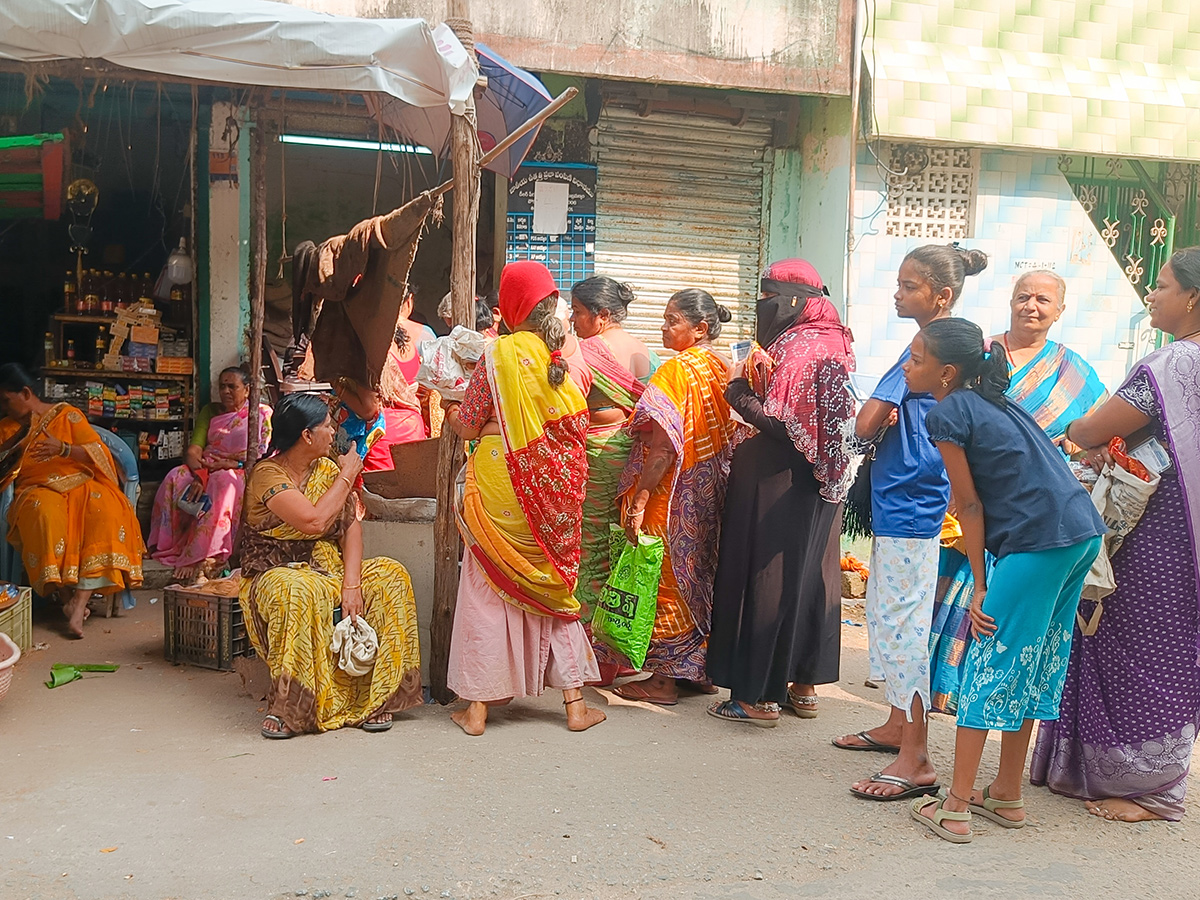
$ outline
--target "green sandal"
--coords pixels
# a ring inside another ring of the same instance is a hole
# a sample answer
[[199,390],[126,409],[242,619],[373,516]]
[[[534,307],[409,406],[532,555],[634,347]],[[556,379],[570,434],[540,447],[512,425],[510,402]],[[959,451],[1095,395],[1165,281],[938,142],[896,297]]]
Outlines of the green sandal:
[[983,799],[982,804],[968,804],[971,812],[980,815],[1005,828],[1016,829],[1024,827],[1026,823],[1026,819],[1015,820],[1009,819],[996,813],[996,809],[1023,809],[1025,805],[1023,799],[1011,801],[996,800],[991,798],[989,794],[989,788],[985,788],[982,793]]
[[[910,806],[910,815],[916,821],[944,840],[953,843],[962,844],[971,842],[974,836],[972,830],[962,835],[943,828],[942,821],[971,822],[972,813],[951,811],[944,808],[945,797],[925,797],[914,800]],[[932,818],[924,816],[922,811],[932,804],[936,804],[936,809]]]

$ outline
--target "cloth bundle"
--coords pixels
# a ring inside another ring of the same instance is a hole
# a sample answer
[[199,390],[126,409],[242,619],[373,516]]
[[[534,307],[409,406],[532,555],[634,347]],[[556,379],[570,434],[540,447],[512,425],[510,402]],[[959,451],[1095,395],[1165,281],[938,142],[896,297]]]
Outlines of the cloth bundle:
[[418,348],[421,364],[417,376],[418,383],[427,388],[439,392],[445,399],[462,401],[475,366],[482,356],[487,343],[486,336],[462,326],[455,326],[449,335],[422,343]]
[[378,650],[378,638],[374,629],[369,625],[364,617],[360,615],[356,619],[344,618],[334,627],[330,649],[338,658],[338,667],[350,675],[355,677],[368,674],[374,666]]

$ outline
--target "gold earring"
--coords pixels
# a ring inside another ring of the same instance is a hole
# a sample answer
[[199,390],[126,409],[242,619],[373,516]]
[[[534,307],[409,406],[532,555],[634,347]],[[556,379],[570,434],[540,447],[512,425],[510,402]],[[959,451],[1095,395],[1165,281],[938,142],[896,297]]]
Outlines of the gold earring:
[[943,378],[941,381],[941,385],[944,389],[945,388],[949,386],[949,382],[947,379]]
[[1194,310],[1196,303],[1195,299],[1188,302],[1187,308],[1187,312],[1190,313]]

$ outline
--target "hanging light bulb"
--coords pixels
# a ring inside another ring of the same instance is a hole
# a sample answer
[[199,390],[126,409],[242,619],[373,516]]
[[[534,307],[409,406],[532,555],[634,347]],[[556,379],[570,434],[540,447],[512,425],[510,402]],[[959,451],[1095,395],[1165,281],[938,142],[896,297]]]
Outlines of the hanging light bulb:
[[194,267],[193,260],[185,250],[185,238],[180,238],[179,247],[169,255],[164,272],[164,278],[167,283],[173,285],[190,284],[193,279]]

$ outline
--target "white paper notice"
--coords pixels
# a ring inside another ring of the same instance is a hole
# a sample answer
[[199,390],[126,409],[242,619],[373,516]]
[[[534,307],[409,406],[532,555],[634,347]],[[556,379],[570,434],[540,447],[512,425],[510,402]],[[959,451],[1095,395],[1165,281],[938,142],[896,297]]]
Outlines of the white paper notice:
[[569,197],[569,185],[545,182],[537,182],[534,186],[533,211],[533,232],[538,234],[559,235],[566,234]]

